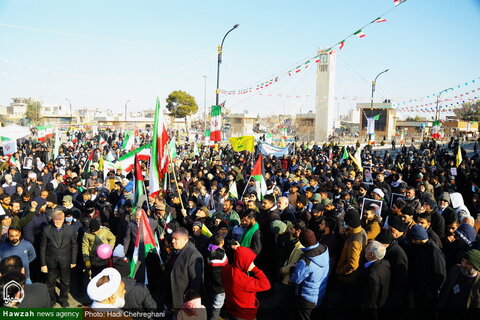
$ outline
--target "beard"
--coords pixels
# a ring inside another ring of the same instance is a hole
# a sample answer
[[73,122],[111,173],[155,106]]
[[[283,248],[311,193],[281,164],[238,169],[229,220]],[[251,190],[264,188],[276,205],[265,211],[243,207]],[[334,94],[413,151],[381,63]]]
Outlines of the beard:
[[476,270],[472,268],[473,269],[468,269],[462,266],[460,268],[463,275],[467,277],[472,277],[476,276],[477,272]]

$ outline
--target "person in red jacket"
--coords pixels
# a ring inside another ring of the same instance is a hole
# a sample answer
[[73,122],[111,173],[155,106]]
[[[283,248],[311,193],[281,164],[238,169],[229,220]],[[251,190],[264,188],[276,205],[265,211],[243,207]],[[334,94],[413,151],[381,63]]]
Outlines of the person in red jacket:
[[240,246],[235,250],[234,257],[234,263],[224,267],[222,271],[222,280],[226,296],[225,307],[227,314],[227,319],[232,320],[248,320],[255,319],[259,303],[256,297],[256,292],[266,291],[271,288],[270,282],[262,270],[255,266],[253,262],[257,256],[251,249]]

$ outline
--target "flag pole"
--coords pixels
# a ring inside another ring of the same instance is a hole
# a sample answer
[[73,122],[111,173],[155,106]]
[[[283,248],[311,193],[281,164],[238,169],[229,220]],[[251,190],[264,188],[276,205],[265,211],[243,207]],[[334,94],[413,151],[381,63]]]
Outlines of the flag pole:
[[250,175],[249,179],[247,180],[246,187],[245,187],[243,192],[241,196],[242,199],[247,189],[248,184],[250,181],[252,176]]
[[[179,195],[181,205],[182,209],[185,209],[184,206],[180,190],[178,184],[176,174],[175,162],[173,161],[173,171],[174,179],[178,195]],[[167,147],[168,154],[171,160],[173,160],[172,158],[171,157],[169,148]]]

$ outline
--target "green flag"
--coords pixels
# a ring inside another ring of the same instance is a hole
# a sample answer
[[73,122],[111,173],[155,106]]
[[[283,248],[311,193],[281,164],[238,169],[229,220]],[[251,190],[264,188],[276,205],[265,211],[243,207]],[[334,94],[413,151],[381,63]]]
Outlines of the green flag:
[[379,121],[380,115],[381,114],[378,114],[374,116],[373,115],[373,119],[377,121],[378,119]]
[[169,151],[170,155],[170,158],[173,159],[177,157],[177,152],[176,147],[175,140],[171,139],[169,143],[168,144]]

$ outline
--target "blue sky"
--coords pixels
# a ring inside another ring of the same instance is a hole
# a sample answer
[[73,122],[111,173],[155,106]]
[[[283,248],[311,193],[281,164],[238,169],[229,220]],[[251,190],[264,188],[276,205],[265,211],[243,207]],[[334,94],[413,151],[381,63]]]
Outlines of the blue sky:
[[[204,103],[204,75],[207,75],[207,106],[215,101],[216,49],[224,34],[237,22],[241,26],[226,39],[221,74],[221,88],[227,90],[244,88],[273,76],[315,54],[317,49],[329,47],[393,7],[393,0],[297,1],[268,0],[256,1],[124,1],[0,0],[0,105],[8,105],[13,96],[40,97],[46,104],[66,104],[65,97],[72,102],[74,109],[84,106],[106,108],[121,112],[129,99],[129,110],[153,108],[157,95],[163,101],[172,90],[185,90],[194,96],[202,112]],[[391,69],[378,80],[376,98],[421,98],[457,84],[480,78],[480,36],[480,0],[409,0],[386,15],[387,22],[369,26],[363,39],[349,38],[337,59],[336,112],[343,113],[355,106],[354,97],[370,97],[370,81],[383,69]],[[314,69],[310,68],[264,91],[264,96],[253,95],[225,98],[233,113],[247,110],[251,113],[269,114],[306,112],[314,107]],[[302,98],[285,98],[286,94]],[[469,87],[455,92],[469,91]]]

